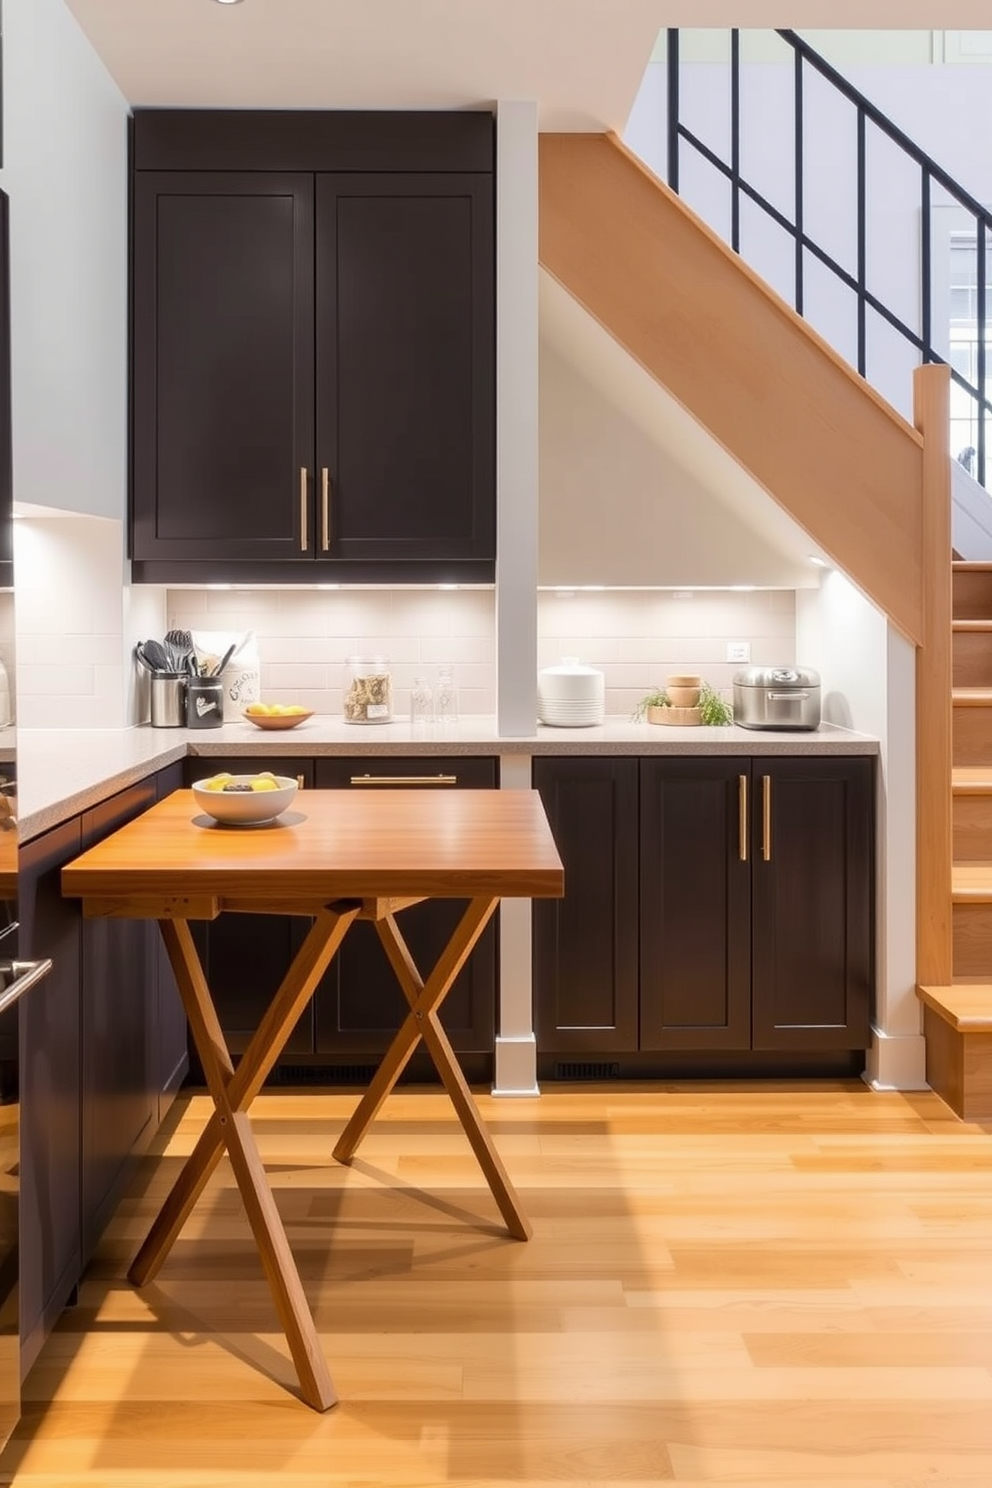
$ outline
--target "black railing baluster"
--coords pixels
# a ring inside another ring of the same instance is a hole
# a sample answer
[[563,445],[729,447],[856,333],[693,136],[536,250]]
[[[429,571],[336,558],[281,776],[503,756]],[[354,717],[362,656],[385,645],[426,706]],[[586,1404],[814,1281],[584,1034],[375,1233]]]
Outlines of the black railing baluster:
[[667,157],[668,183],[673,191],[679,192],[679,132],[680,128],[679,87],[679,32],[677,28],[670,28],[667,33],[667,109],[668,119],[667,142]]
[[[793,237],[796,311],[804,315],[806,255],[822,264],[857,297],[857,371],[867,375],[867,315],[869,309],[913,345],[923,362],[943,362],[948,359],[934,347],[933,240],[931,217],[935,185],[976,221],[977,335],[975,382],[951,366],[951,383],[966,392],[976,406],[976,475],[985,485],[988,424],[992,406],[987,390],[987,246],[992,230],[992,213],[957,182],[793,30],[779,29],[775,33],[793,49],[794,163],[794,222],[750,183],[741,169],[741,77],[739,28],[731,29],[731,132],[729,164],[680,121],[680,33],[674,27],[667,32],[668,120],[668,184],[679,190],[680,145],[683,140],[721,174],[731,191],[731,244],[740,252],[742,198],[755,203],[770,219]],[[804,68],[807,64],[855,107],[857,122],[857,263],[854,275],[806,233],[804,218]],[[920,329],[909,326],[868,288],[867,124],[874,126],[921,168],[921,280],[919,296]]]
[[795,308],[800,315],[804,315],[804,256],[803,163],[804,141],[803,100],[803,57],[797,50],[795,54],[794,73],[794,145],[795,155],[794,168]]
[[867,201],[866,122],[864,111],[859,108],[857,112],[857,279],[858,283],[857,316],[858,371],[864,378],[867,374],[867,317],[866,313],[867,267]]
[[740,252],[740,32],[735,28],[730,32],[731,46],[730,75],[731,93],[731,245],[735,252]]
[[986,461],[986,417],[987,405],[985,397],[986,375],[986,225],[982,220],[976,223],[977,235],[977,344],[976,379],[980,395],[977,411],[977,479],[980,484],[985,485]]

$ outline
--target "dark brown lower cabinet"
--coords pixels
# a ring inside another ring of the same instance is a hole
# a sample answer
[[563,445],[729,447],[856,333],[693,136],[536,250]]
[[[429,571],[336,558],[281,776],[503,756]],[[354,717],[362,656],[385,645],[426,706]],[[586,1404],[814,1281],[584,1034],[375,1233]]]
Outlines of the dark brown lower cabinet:
[[[83,1253],[89,1256],[114,1209],[130,1173],[132,1150],[150,1137],[158,1119],[157,1062],[157,994],[159,931],[154,921],[107,918],[82,919],[81,1045],[81,1214]],[[81,816],[82,852],[154,804],[157,788],[153,777],[127,789]]]
[[78,817],[20,846],[18,888],[21,955],[28,959],[51,957],[53,970],[22,1000],[20,1027],[20,1309],[22,1372],[29,1368],[78,1281],[83,1263],[80,1224],[81,1021],[80,1008],[82,920],[77,902],[61,898],[60,868],[80,854],[80,823]]
[[767,757],[698,756],[632,759],[537,758],[533,770],[565,867],[565,898],[534,907],[534,997],[539,1057],[583,1053],[589,1062],[628,1054],[631,1074],[655,1065],[690,1072],[696,1055],[701,1068],[752,1068],[779,1058],[854,1054],[868,1047],[874,978],[874,758],[798,755]]
[[[236,1054],[244,1051],[309,928],[309,921],[297,916],[221,914],[216,920],[193,926],[194,938],[229,1048]],[[187,758],[185,762],[186,784],[223,772],[236,774],[264,768],[276,774],[299,779],[304,789],[313,785],[313,763],[309,759],[269,757],[262,761],[233,757]],[[286,1055],[313,1051],[313,1010],[309,1004],[286,1043]],[[191,1068],[198,1077],[202,1075],[194,1048],[190,1047]]]
[[749,765],[747,760],[693,756],[640,763],[640,1049],[747,1050],[751,1045],[751,877],[746,822],[742,823],[741,801],[746,805]]
[[637,893],[638,784],[636,759],[573,757],[535,758],[533,772],[564,867],[566,891],[563,899],[535,901],[533,910],[535,1007],[537,1048],[576,1053],[614,1053],[638,1048]]
[[874,934],[873,759],[794,757],[754,760],[752,771],[751,853],[752,861],[752,1045],[755,1050],[868,1048],[874,979]]
[[[365,1074],[383,1053],[405,1014],[405,1001],[371,923],[355,923],[290,1038],[273,1078],[346,1078]],[[311,923],[305,917],[225,914],[193,929],[228,1045],[234,1053],[242,1053]],[[305,786],[326,789],[389,789],[381,780],[428,789],[496,787],[495,758],[390,757],[379,759],[348,757],[265,759],[265,767],[275,773],[302,777]],[[491,1063],[494,1040],[496,989],[496,932],[494,916],[448,996],[440,1016],[456,1052],[465,1057],[467,1073],[481,1075],[483,1059]],[[426,975],[440,954],[464,908],[466,901],[432,901],[403,910],[398,921],[418,966]],[[212,757],[186,759],[186,782],[225,770],[238,774],[253,767],[245,759]],[[433,1066],[421,1051],[410,1064],[410,1077],[432,1078]],[[189,1050],[194,1076],[200,1073],[194,1050]]]
[[[319,985],[314,997],[316,1052],[332,1056],[377,1056],[384,1052],[406,1013],[406,1003],[372,924],[360,922],[351,928],[340,952]],[[364,758],[325,758],[316,760],[316,785],[323,789],[380,790],[398,786],[428,790],[496,788],[496,760],[489,758],[402,758],[374,759]],[[494,1043],[496,988],[496,916],[486,928],[441,1009],[441,1020],[457,1054],[491,1054]],[[409,907],[398,916],[400,930],[422,975],[427,978],[467,905],[467,900],[432,901]]]
[[103,804],[23,844],[19,852],[20,949],[25,958],[51,957],[53,970],[21,1003],[20,1041],[21,1103],[21,1371],[29,1368],[77,1283],[129,1177],[133,1155],[147,1145],[185,1069],[184,1030],[168,994],[179,996],[168,981],[163,1002],[158,927],[153,921],[83,919],[78,901],[61,895],[61,869],[87,847],[152,804],[159,792],[171,789],[179,777],[164,771],[161,783],[153,777],[118,794]]

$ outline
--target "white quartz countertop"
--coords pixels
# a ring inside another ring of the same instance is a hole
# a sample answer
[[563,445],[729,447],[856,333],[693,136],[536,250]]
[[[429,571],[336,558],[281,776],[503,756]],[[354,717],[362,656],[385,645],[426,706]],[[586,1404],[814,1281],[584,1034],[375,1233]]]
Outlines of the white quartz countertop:
[[878,754],[878,738],[826,724],[810,732],[756,731],[737,726],[676,728],[616,718],[594,727],[566,729],[541,726],[526,736],[499,737],[494,716],[469,717],[456,723],[411,726],[407,720],[377,725],[349,725],[339,717],[317,715],[286,731],[266,731],[242,720],[211,729],[136,728],[116,730],[17,730],[18,817],[22,842],[38,835],[186,755],[203,756],[283,757],[424,755],[431,756],[573,754],[604,755],[691,754],[772,755],[795,754]]

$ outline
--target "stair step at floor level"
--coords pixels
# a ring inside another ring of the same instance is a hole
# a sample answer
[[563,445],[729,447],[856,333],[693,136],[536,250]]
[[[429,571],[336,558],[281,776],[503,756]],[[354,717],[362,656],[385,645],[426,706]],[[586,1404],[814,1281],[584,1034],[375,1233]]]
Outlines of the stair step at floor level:
[[992,619],[971,619],[954,620],[952,630],[952,687],[992,687]]
[[992,766],[992,687],[954,687],[952,694],[953,708],[953,766]]
[[923,1007],[926,1044],[926,1080],[960,1117],[967,1120],[982,1120],[992,1118],[992,982],[977,980],[970,983],[956,983],[951,986],[920,986],[919,994]]
[[992,862],[992,765],[954,768],[952,783],[953,860],[956,863]]
[[957,619],[973,618],[984,619],[992,616],[992,563],[974,563],[957,561],[952,566],[953,616]]

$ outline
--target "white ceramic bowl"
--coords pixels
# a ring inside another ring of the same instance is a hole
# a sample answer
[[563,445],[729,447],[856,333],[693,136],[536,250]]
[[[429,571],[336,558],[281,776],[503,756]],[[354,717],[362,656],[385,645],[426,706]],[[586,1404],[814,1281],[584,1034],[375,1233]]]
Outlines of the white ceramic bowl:
[[[296,780],[289,777],[276,776],[277,789],[264,791],[230,792],[207,789],[208,780],[218,778],[214,776],[193,783],[192,789],[197,806],[218,821],[226,823],[251,824],[272,820],[288,808],[296,795],[298,787]],[[244,784],[256,779],[261,772],[228,776],[228,783]]]

